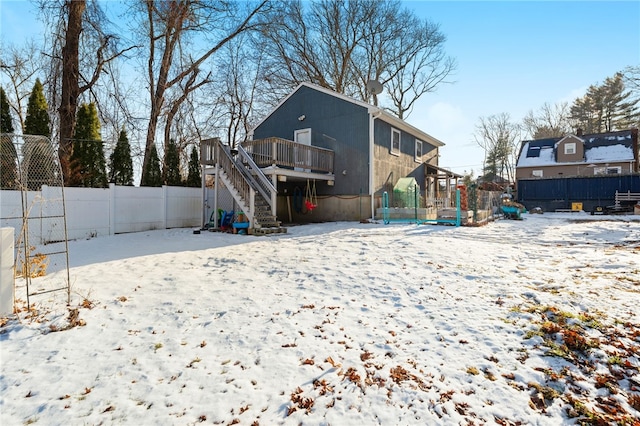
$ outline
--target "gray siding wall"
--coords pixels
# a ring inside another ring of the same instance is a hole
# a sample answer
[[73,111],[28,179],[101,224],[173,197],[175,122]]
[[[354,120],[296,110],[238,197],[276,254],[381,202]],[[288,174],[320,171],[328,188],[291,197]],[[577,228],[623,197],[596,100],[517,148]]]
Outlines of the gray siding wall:
[[[333,150],[335,154],[334,171],[336,177],[334,186],[330,187],[324,184],[316,186],[318,195],[335,195],[368,193],[368,114],[366,108],[303,86],[287,100],[262,123],[254,131],[253,139],[260,139],[270,137],[279,137],[293,141],[295,130],[311,128],[312,145]],[[303,122],[297,119],[302,115],[306,116]]]
[[[423,162],[429,160],[430,164],[437,165],[437,148],[411,134],[396,128],[400,133],[400,154],[391,153],[391,134],[393,126],[385,121],[377,119],[374,124],[375,138],[374,157],[375,171],[375,189],[376,195],[380,196],[382,192],[394,186],[401,177],[414,177],[424,192],[425,182],[425,172]],[[415,162],[415,139],[421,140],[423,154],[420,162]]]

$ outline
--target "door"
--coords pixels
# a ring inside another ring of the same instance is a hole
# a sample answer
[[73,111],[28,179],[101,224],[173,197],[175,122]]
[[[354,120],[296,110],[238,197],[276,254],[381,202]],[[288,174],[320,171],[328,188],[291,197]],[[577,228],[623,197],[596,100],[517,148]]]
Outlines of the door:
[[[294,161],[296,166],[295,169],[297,171],[302,171],[309,172],[311,163],[311,152],[303,148],[299,148],[294,145]],[[311,128],[305,129],[294,130],[294,141],[299,144],[311,146]]]

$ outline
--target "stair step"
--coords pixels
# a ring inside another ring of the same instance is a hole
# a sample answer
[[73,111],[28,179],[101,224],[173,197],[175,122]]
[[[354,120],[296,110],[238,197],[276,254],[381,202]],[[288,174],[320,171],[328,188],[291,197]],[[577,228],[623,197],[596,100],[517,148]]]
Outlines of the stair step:
[[[253,221],[252,225],[255,230],[260,230],[255,233],[267,234],[274,233],[282,233],[286,232],[286,228],[280,227],[281,223],[273,214],[268,200],[266,199],[256,191],[256,194],[254,202]],[[220,177],[237,203],[240,210],[247,212],[249,211],[249,200],[244,200],[239,191],[234,187],[228,174],[225,170],[220,170]]]
[[277,226],[279,226],[283,223],[274,218],[272,219],[257,221],[254,224],[254,228],[267,228]]
[[277,227],[272,228],[254,228],[253,230],[253,234],[256,235],[266,235],[283,233],[287,233],[287,228],[281,227]]

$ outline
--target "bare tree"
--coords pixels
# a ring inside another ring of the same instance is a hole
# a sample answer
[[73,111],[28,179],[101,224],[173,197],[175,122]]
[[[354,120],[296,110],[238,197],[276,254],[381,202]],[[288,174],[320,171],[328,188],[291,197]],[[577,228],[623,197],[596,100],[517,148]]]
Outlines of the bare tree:
[[[182,86],[182,90],[192,90],[208,83],[210,75],[198,79],[199,70],[207,60],[223,46],[238,35],[255,27],[261,23],[255,17],[267,5],[267,0],[263,0],[250,8],[239,21],[235,19],[237,3],[218,2],[213,4],[199,0],[160,2],[146,0],[146,27],[149,52],[147,70],[150,99],[150,112],[145,147],[141,184],[145,185],[147,165],[152,149],[155,145],[156,134],[161,115],[166,106],[168,89]],[[214,38],[209,49],[178,59],[180,44],[199,34],[204,34]],[[172,111],[188,98],[177,94],[168,110]],[[228,30],[230,21],[238,22]]]
[[[285,93],[302,82],[309,82],[344,93],[344,76],[349,66],[349,53],[356,47],[351,39],[339,40],[345,29],[353,28],[355,23],[348,21],[354,19],[353,14],[347,17],[338,2],[334,2],[334,7],[326,7],[324,15],[317,3],[312,3],[307,15],[301,0],[282,2],[271,18],[273,25],[264,35],[268,42],[270,56],[268,69],[265,74],[265,79],[270,82],[274,91]],[[338,43],[334,45],[330,37],[338,37]],[[347,31],[347,38],[353,31]]]
[[426,93],[432,92],[457,68],[454,60],[446,55],[444,49],[445,36],[441,33],[438,26],[426,21],[421,25],[417,21],[414,30],[409,30],[400,37],[397,45],[400,46],[395,56],[391,61],[391,69],[387,91],[393,103],[393,111],[401,120],[410,114],[416,101]]
[[640,95],[640,64],[635,66],[629,66],[625,68],[623,74],[625,85],[629,90],[633,91],[636,97]]
[[[623,73],[623,76],[625,87],[630,91],[632,100],[640,100],[640,64],[635,66],[630,66],[626,67]],[[640,116],[636,116],[636,120],[634,125],[636,127],[640,127]]]
[[518,153],[517,148],[517,144],[520,137],[520,129],[519,125],[512,123],[509,113],[503,113],[486,117],[480,117],[480,122],[476,126],[474,137],[479,146],[485,151],[484,168],[484,175],[491,178],[500,177],[504,178],[511,182],[515,181],[515,167]]
[[[54,96],[60,95],[58,107],[59,119],[59,155],[65,182],[70,176],[69,162],[72,152],[72,137],[75,127],[77,110],[80,96],[96,84],[106,64],[112,61],[133,47],[118,51],[115,45],[116,37],[104,31],[107,20],[95,0],[59,0],[55,1],[40,0],[40,8],[45,18],[53,28],[52,59],[52,85],[54,85]],[[58,78],[60,82],[59,93],[57,89]]]
[[546,103],[535,112],[531,109],[523,119],[523,127],[527,134],[534,139],[560,137],[572,132],[572,128],[570,120],[570,108],[568,102],[560,102],[553,105]]
[[389,110],[402,119],[409,115],[417,99],[426,93],[432,91],[456,69],[455,61],[444,53],[445,38],[438,26],[426,20],[421,20],[396,0],[318,0],[305,5],[300,1],[284,2],[285,12],[274,18],[275,28],[264,35],[269,41],[269,69],[265,76],[275,89],[288,91],[301,82],[309,82],[378,105],[378,95],[366,92],[367,80],[377,80],[386,86],[388,95],[393,105]]
[[221,119],[226,129],[225,138],[231,146],[246,140],[251,127],[256,123],[258,114],[266,112],[267,108],[271,107],[268,97],[262,96],[268,91],[261,78],[264,56],[263,51],[246,48],[252,44],[246,42],[250,35],[246,34],[230,43],[225,52],[225,56],[219,66],[225,70],[222,81],[220,83],[221,92],[219,98]]
[[21,47],[13,46],[3,47],[0,51],[0,71],[7,76],[9,83],[6,88],[7,97],[10,108],[18,119],[21,131],[24,131],[24,126],[27,101],[36,78],[41,71],[42,64],[40,60],[41,57],[34,41],[29,41]]

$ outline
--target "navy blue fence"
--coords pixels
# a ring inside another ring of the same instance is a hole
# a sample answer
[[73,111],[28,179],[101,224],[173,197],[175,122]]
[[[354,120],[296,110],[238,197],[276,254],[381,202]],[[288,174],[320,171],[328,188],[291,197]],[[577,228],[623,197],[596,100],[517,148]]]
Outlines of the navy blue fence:
[[545,211],[554,211],[558,209],[571,209],[573,203],[582,203],[582,210],[591,211],[597,206],[607,206],[615,204],[615,192],[640,192],[640,175],[626,175],[541,179],[524,179],[518,180],[517,189],[517,200],[529,210],[535,207],[540,207]]

